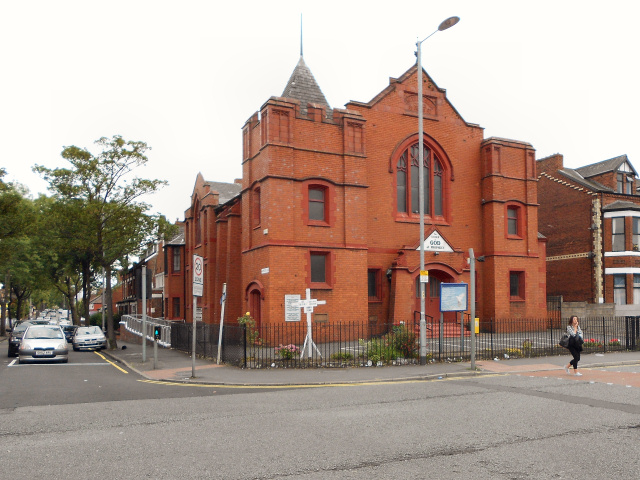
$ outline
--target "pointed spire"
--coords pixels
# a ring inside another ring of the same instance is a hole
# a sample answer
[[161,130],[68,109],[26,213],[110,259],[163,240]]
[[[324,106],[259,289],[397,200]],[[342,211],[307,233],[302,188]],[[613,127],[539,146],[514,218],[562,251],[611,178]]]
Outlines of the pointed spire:
[[310,70],[307,66],[303,58],[303,41],[302,14],[301,12],[300,23],[300,58],[281,96],[298,100],[301,102],[301,113],[306,115],[308,103],[320,104],[327,107],[327,116],[331,119],[331,108]]
[[330,110],[330,106],[310,70],[305,63],[303,57],[301,56],[298,63],[293,72],[283,92],[282,97],[297,99],[301,101],[301,112],[306,113],[308,103],[314,103],[324,105]]

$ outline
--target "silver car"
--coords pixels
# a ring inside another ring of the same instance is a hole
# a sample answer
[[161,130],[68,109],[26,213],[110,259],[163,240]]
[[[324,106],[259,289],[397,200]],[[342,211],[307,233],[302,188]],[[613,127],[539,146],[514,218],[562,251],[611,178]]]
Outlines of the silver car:
[[50,362],[55,362],[68,363],[68,345],[64,333],[60,327],[56,325],[29,325],[25,331],[18,349],[19,363]]
[[99,326],[90,326],[84,327],[80,326],[76,330],[72,340],[73,350],[76,351],[83,349],[92,350],[99,350],[106,347],[106,337]]

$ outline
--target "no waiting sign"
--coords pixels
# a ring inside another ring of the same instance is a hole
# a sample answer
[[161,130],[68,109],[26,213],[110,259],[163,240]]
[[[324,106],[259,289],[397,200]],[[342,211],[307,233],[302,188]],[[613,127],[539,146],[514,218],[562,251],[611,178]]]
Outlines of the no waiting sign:
[[203,296],[203,285],[204,281],[203,268],[203,257],[194,254],[193,259],[193,296]]

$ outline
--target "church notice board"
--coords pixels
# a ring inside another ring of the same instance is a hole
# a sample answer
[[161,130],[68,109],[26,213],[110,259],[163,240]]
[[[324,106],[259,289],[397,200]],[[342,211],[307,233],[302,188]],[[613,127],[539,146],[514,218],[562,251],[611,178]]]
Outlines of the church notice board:
[[466,311],[468,308],[468,284],[464,283],[441,283],[440,300],[440,312],[449,311]]

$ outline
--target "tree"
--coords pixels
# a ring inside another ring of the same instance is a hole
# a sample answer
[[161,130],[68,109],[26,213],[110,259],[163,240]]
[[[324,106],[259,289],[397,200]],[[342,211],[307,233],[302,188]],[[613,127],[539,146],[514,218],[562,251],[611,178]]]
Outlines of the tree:
[[[9,297],[2,302],[2,318],[0,322],[0,336],[5,336],[5,324],[6,312],[5,305],[9,299],[13,288],[9,288],[11,284],[11,262],[18,257],[15,248],[15,243],[25,236],[33,219],[33,211],[30,207],[30,201],[27,197],[28,190],[21,185],[5,182],[6,169],[0,167],[0,272],[4,272],[5,294]],[[18,287],[18,292],[23,293]]]
[[130,254],[135,255],[157,234],[158,217],[146,214],[150,206],[138,200],[141,196],[153,193],[166,184],[166,181],[142,179],[133,175],[132,171],[148,163],[146,153],[150,148],[143,142],[126,140],[117,135],[110,138],[103,137],[94,142],[103,150],[95,156],[86,149],[73,146],[64,148],[62,155],[72,166],[67,169],[49,169],[37,165],[33,169],[43,175],[57,199],[67,205],[79,202],[81,208],[78,213],[82,218],[83,231],[91,245],[95,247],[95,254],[92,263],[100,265],[105,270],[108,337],[111,348],[116,348],[112,302],[111,277],[114,266],[118,260]]
[[[82,298],[91,298],[92,285],[96,264],[97,251],[91,227],[91,221],[83,215],[82,201],[77,199],[67,200],[48,197],[40,197],[37,202],[39,214],[38,219],[39,244],[41,248],[47,275],[53,285],[67,300],[73,324],[79,325],[80,315],[77,303],[78,294],[82,291]],[[89,317],[89,302],[83,302],[84,314],[85,319]]]

